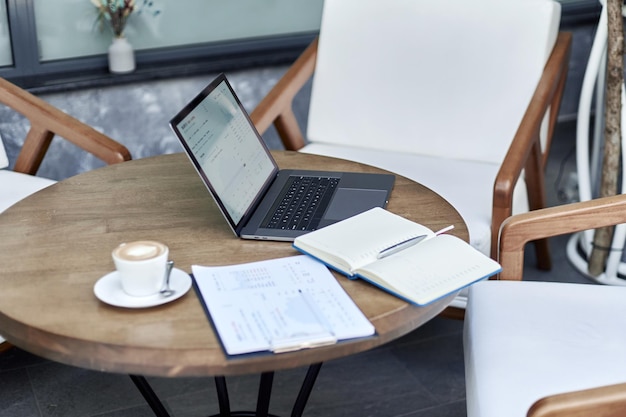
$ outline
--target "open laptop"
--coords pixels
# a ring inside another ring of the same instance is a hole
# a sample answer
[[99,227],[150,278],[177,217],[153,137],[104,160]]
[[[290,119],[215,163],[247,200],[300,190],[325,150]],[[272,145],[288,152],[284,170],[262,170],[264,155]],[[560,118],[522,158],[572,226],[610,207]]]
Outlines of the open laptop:
[[234,233],[240,238],[291,241],[298,236],[352,216],[374,207],[386,207],[396,177],[386,174],[354,173],[299,170],[280,170],[225,76],[221,74],[177,114],[169,123],[172,129],[181,142],[188,156]]

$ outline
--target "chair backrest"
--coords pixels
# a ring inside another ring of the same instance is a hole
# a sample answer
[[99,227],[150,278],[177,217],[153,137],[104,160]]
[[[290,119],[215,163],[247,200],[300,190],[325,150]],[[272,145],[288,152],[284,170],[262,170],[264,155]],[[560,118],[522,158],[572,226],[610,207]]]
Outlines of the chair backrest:
[[307,131],[309,141],[500,163],[515,134],[555,42],[560,22],[560,4],[551,0],[325,0]]

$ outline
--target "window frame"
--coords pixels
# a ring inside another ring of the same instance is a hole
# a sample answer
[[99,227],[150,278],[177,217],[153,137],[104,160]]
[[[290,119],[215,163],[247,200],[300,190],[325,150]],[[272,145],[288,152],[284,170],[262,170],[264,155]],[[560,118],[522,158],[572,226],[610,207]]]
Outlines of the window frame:
[[[34,92],[42,91],[56,91],[121,83],[225,71],[263,66],[287,64],[293,62],[318,33],[313,32],[206,43],[185,46],[136,51],[137,70],[129,74],[109,74],[108,69],[108,62],[105,54],[54,61],[40,62],[34,10],[34,0],[0,0],[6,2],[13,60],[13,65],[0,67],[0,76]],[[562,0],[562,25],[573,25],[583,22],[597,21],[601,7],[596,0]]]

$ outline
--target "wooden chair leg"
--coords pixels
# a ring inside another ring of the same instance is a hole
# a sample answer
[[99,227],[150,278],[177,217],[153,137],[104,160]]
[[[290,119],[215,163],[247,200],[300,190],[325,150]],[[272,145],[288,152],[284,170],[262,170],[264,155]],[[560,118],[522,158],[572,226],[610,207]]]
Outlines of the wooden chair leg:
[[465,309],[454,307],[447,307],[447,308],[443,310],[440,314],[440,316],[445,318],[457,320],[464,320],[465,316]]

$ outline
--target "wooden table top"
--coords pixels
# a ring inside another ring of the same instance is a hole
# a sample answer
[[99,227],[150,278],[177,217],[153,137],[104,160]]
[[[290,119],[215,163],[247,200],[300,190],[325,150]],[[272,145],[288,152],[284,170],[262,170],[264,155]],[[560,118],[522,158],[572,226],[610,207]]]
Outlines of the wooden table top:
[[[175,154],[131,161],[95,170],[64,180],[20,202],[0,215],[0,334],[16,346],[51,360],[84,368],[118,373],[175,377],[247,374],[298,367],[345,356],[379,346],[412,331],[442,311],[453,298],[448,297],[425,307],[413,306],[360,280],[351,281],[340,275],[337,279],[376,328],[377,336],[319,348],[275,355],[265,354],[233,358],[226,357],[193,289],[176,301],[156,307],[141,309],[128,309],[109,306],[95,298],[93,288],[98,279],[115,269],[109,253],[121,242],[151,238],[166,243],[177,268],[190,272],[192,265],[224,265],[297,255],[290,243],[241,240],[233,234],[185,155]],[[466,226],[454,208],[434,192],[404,177],[398,177],[387,209],[436,230],[454,223],[454,234],[468,241]],[[347,161],[292,152],[273,152],[280,167],[346,171],[382,172],[375,168]]]

